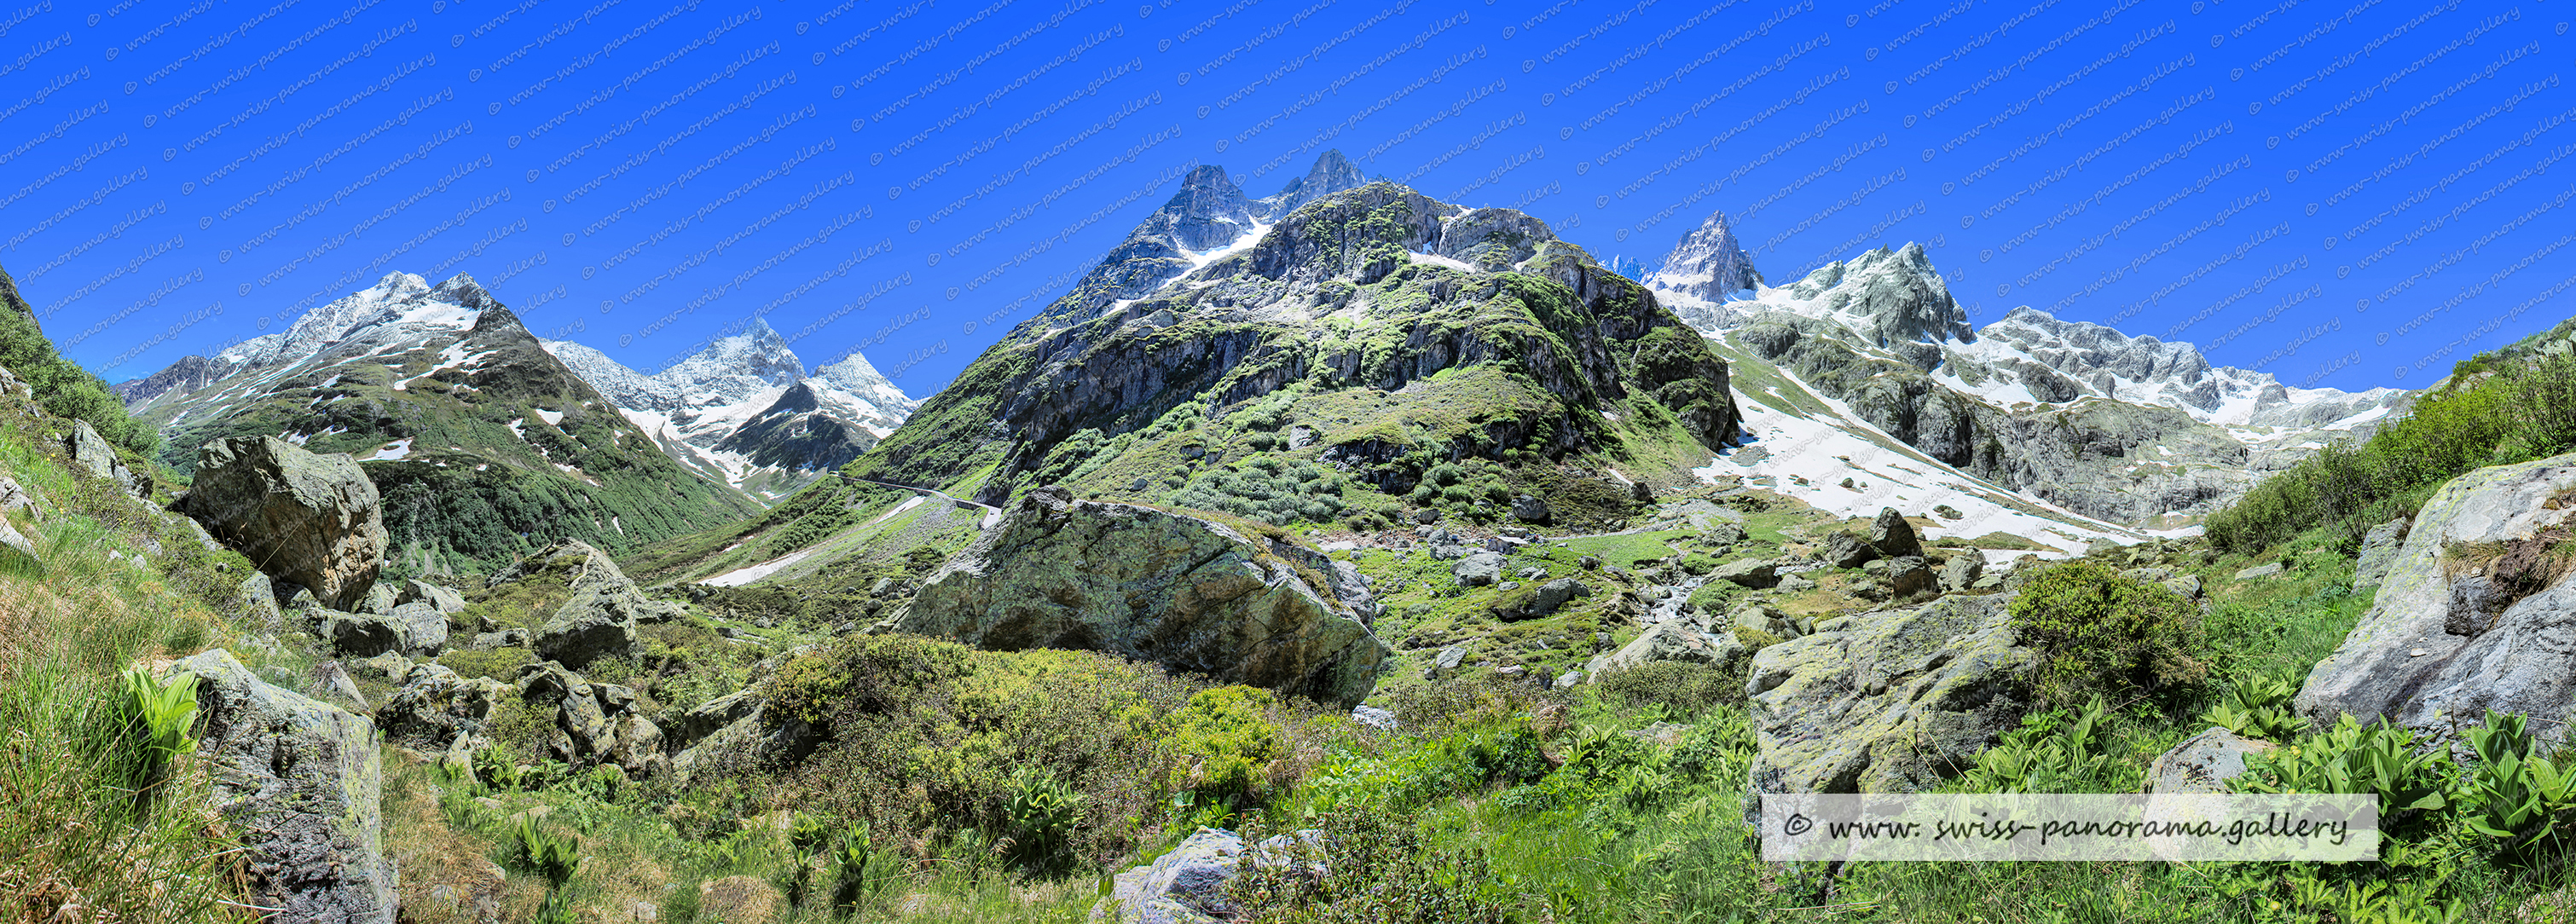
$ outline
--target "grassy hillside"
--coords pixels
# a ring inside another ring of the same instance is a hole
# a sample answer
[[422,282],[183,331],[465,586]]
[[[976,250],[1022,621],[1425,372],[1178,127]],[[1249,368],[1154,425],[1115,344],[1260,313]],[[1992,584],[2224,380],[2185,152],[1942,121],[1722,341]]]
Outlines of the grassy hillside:
[[207,550],[179,519],[125,493],[112,481],[75,472],[61,447],[71,421],[46,413],[43,402],[0,396],[0,475],[24,488],[33,507],[0,516],[32,542],[34,557],[0,546],[0,806],[0,921],[243,921],[228,874],[229,833],[208,808],[206,769],[193,754],[156,758],[122,675],[133,665],[193,652],[235,636],[223,612],[229,593],[253,572],[238,554]]
[[[752,514],[759,508],[740,493],[689,473],[581,380],[544,351],[505,308],[486,308],[475,330],[453,347],[435,341],[400,355],[241,373],[151,412],[171,434],[163,459],[181,472],[193,468],[198,445],[236,435],[288,435],[316,453],[346,452],[359,460],[383,496],[397,574],[482,571],[558,539],[573,538],[617,553]],[[459,367],[459,355],[483,357],[472,369]]]
[[2475,468],[2546,458],[2576,449],[2576,354],[2567,349],[2576,320],[2558,329],[2458,364],[2451,375],[2416,398],[2404,417],[2386,424],[2359,446],[2342,441],[2262,483],[2235,504],[2208,519],[2207,536],[2222,548],[2248,553],[2285,542],[2311,529],[2325,528],[2350,550],[2372,525],[2413,514],[2444,482]]

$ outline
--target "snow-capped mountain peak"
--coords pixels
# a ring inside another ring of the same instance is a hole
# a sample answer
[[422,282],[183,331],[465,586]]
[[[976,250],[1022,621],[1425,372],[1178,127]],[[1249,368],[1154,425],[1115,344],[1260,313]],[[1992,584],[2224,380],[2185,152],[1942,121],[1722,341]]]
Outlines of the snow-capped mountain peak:
[[1724,212],[1713,212],[1700,226],[1687,234],[1659,267],[1640,280],[1688,323],[1698,326],[1725,326],[1716,313],[1739,292],[1759,288],[1763,279],[1738,241]]

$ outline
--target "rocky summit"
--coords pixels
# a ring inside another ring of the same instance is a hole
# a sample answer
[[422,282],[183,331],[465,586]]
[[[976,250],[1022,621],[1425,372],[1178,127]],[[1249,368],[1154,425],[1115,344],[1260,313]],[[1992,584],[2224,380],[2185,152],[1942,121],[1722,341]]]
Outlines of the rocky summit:
[[[1014,330],[851,470],[857,476],[917,485],[943,484],[990,464],[972,499],[996,505],[1037,484],[1054,482],[1107,496],[1273,517],[1290,508],[1327,519],[1348,506],[1337,482],[1357,480],[1391,496],[1414,490],[1435,463],[1473,458],[1549,469],[1539,498],[1563,511],[1594,484],[1619,493],[1631,481],[1675,481],[1735,440],[1739,423],[1725,364],[1643,286],[1609,271],[1528,214],[1447,204],[1388,182],[1331,190],[1351,177],[1330,155],[1274,200],[1250,200],[1222,170],[1202,168],[1063,298]],[[1218,502],[1251,466],[1285,486]]]
[[181,360],[178,375],[128,385],[131,412],[160,429],[166,462],[183,473],[195,470],[199,447],[215,441],[268,437],[320,454],[353,458],[382,498],[383,524],[396,559],[413,572],[475,568],[513,555],[522,536],[576,538],[617,549],[638,546],[755,509],[739,492],[688,473],[589,384],[546,351],[509,310],[467,275],[431,285],[418,276],[392,272],[372,287],[307,313],[284,332],[243,342],[212,357]]

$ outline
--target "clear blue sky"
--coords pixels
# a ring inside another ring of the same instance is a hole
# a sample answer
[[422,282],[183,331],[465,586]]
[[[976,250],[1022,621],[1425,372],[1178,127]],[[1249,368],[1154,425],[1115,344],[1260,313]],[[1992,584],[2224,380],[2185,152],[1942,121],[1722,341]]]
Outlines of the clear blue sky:
[[1523,207],[1603,257],[1652,263],[1711,209],[1725,209],[1773,283],[1873,246],[1923,240],[1980,325],[2019,304],[2203,345],[2215,362],[2269,370],[2291,384],[2421,387],[2467,356],[2575,314],[2569,271],[2576,154],[2569,29],[2576,2],[2369,0],[1876,0],[1572,0],[1544,4],[1459,0],[948,0],[722,3],[697,0],[6,0],[0,3],[0,256],[66,353],[115,382],[269,331],[390,271],[479,277],[542,335],[581,340],[648,372],[760,314],[815,365],[859,347],[913,396],[926,396],[1067,285],[1167,196],[1188,164],[1222,163],[1256,196],[1272,193],[1328,147],[1447,202]]

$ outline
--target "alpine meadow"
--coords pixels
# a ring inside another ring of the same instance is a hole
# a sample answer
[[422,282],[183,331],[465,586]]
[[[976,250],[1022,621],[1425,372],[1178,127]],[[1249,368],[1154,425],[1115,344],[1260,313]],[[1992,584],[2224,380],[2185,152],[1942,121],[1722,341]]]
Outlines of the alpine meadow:
[[2576,918],[2576,294],[2570,265],[2571,10],[2545,0],[794,0],[8,0],[0,12],[0,924],[1823,924],[2534,924]]

